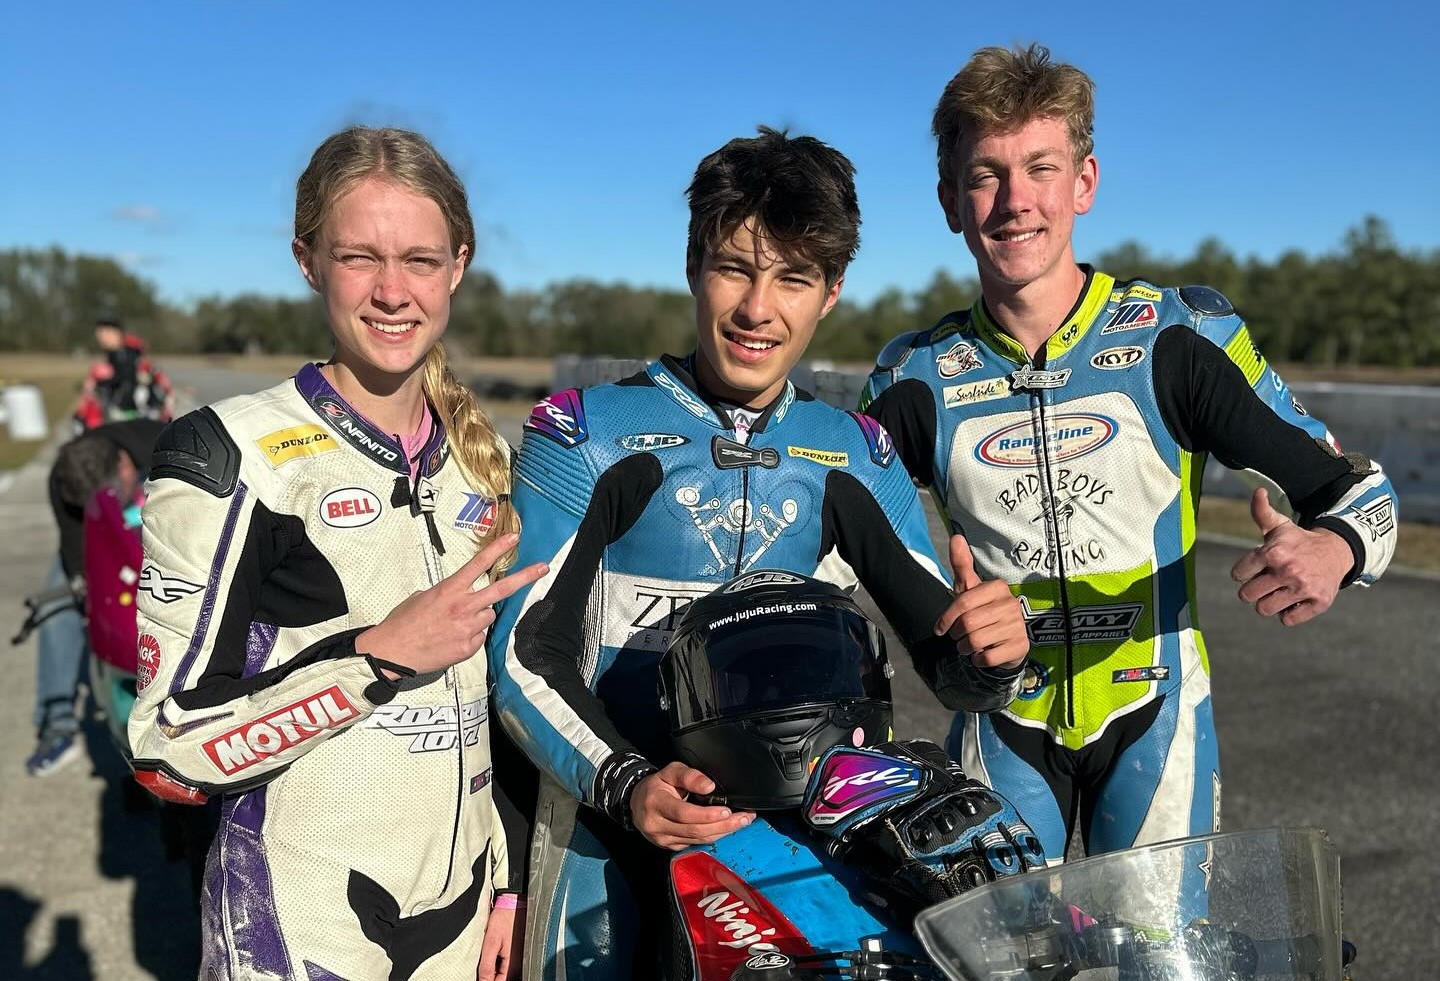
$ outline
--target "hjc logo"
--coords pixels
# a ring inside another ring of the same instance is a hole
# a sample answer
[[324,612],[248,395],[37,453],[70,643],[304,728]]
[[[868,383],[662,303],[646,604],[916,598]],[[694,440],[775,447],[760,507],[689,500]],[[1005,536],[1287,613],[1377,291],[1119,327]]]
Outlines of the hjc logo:
[[329,492],[320,503],[320,517],[325,524],[337,528],[352,528],[367,525],[376,520],[383,509],[379,498],[370,491],[356,487],[347,487]]

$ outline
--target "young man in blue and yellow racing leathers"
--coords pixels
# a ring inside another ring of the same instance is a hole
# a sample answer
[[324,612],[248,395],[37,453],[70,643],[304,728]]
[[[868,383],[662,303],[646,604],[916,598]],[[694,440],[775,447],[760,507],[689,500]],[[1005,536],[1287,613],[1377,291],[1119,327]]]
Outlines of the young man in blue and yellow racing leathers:
[[1274,511],[1262,489],[1250,508],[1265,541],[1233,567],[1241,599],[1292,627],[1327,610],[1342,585],[1374,583],[1394,552],[1396,511],[1393,490],[1377,465],[1357,454],[1342,454],[1323,424],[1307,415],[1253,345],[1248,330],[1224,296],[1206,287],[1167,288],[1115,279],[1075,261],[1070,238],[1075,216],[1090,209],[1099,179],[1092,138],[1092,81],[1075,67],[1051,62],[1045,48],[982,50],[949,82],[934,114],[941,204],[951,231],[962,234],[977,263],[983,300],[925,330],[899,336],[883,350],[862,397],[864,409],[894,436],[898,454],[916,481],[933,489],[955,532],[966,534],[980,572],[1017,583],[1032,649],[1020,695],[1000,713],[960,715],[952,735],[968,773],[993,785],[1027,816],[1052,860],[1061,856],[1077,820],[1091,854],[1210,831],[1218,826],[1220,780],[1206,654],[1193,607],[1195,518],[1205,453],[1232,467],[1257,469],[1283,487],[1297,515],[1293,521]]
[[[1012,700],[1027,646],[1018,604],[1002,581],[980,582],[962,545],[951,546],[959,583],[952,592],[932,549],[919,500],[883,429],[871,419],[823,404],[792,384],[787,376],[841,292],[843,273],[858,244],[859,214],[849,160],[822,142],[763,129],[758,137],[734,140],[702,161],[689,188],[690,219],[687,277],[696,302],[696,350],[682,359],[668,356],[619,383],[553,394],[533,410],[518,457],[514,501],[526,527],[518,562],[544,555],[552,571],[502,608],[489,642],[499,717],[544,773],[531,860],[526,976],[585,979],[654,977],[665,946],[667,851],[713,841],[749,823],[752,815],[686,800],[717,789],[709,776],[675,761],[657,692],[659,660],[686,604],[749,569],[783,569],[821,577],[856,574],[911,653],[920,674],[948,707],[987,712]],[[857,744],[885,736],[856,731]]]

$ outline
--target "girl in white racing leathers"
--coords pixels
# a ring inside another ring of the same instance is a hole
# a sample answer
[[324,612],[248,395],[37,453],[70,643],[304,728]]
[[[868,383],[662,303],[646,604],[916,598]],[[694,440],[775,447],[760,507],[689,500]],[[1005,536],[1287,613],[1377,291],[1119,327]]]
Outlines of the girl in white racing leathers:
[[294,254],[307,281],[323,297],[335,345],[334,357],[267,391],[201,408],[170,425],[157,443],[144,515],[145,559],[139,586],[139,698],[128,725],[138,780],[165,799],[197,801],[224,793],[223,819],[205,871],[202,977],[354,981],[505,976],[517,898],[507,891],[511,861],[494,800],[483,646],[494,603],[545,572],[538,564],[491,582],[513,554],[519,524],[509,504],[508,448],[446,365],[441,336],[475,238],[465,192],[452,170],[423,137],[405,131],[350,128],[323,142],[298,182]]

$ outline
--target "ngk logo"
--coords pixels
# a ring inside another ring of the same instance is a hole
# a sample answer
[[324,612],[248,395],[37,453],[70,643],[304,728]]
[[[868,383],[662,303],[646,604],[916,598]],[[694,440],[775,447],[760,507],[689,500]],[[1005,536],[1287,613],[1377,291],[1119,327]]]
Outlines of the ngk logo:
[[333,687],[225,733],[205,743],[203,749],[222,774],[231,775],[292,747],[312,737],[322,730],[334,727],[357,717],[359,713],[348,701],[338,686]]
[[323,498],[320,505],[320,515],[323,522],[331,527],[344,528],[362,527],[377,519],[382,508],[379,498],[370,491],[355,486],[332,491]]

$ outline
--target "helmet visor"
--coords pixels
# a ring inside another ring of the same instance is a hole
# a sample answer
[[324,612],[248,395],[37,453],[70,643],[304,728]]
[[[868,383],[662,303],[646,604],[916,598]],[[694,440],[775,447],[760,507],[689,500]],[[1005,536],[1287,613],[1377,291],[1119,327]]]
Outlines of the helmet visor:
[[684,638],[671,649],[674,692],[674,721],[678,729],[704,722],[814,703],[861,699],[891,699],[881,636],[870,622],[855,611],[809,603],[817,608],[727,622],[721,620]]

